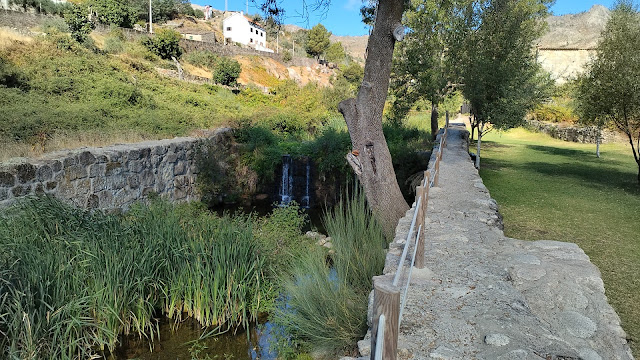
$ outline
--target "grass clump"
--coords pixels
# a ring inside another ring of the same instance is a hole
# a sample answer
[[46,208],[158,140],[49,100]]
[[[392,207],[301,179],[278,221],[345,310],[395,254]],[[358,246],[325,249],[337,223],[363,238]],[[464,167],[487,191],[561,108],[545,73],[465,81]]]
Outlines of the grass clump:
[[480,173],[485,183],[500,206],[500,211],[504,218],[505,236],[529,240],[557,240],[577,243],[601,271],[608,300],[621,318],[622,326],[631,340],[630,344],[635,356],[640,356],[640,282],[637,276],[640,272],[640,244],[638,240],[640,224],[637,220],[637,213],[640,208],[640,189],[637,185],[634,160],[628,154],[627,145],[613,143],[601,145],[601,159],[595,156],[595,144],[581,144],[561,141],[540,133],[534,133],[521,129],[515,129],[504,133],[491,134],[483,141],[486,148],[483,160],[485,164]]
[[[90,359],[101,349],[114,350],[120,334],[133,334],[153,340],[158,334],[157,317],[164,314],[177,322],[186,317],[193,317],[204,327],[216,327],[220,330],[233,329],[256,321],[258,313],[272,308],[276,294],[275,273],[266,265],[274,250],[265,243],[277,240],[277,235],[258,238],[259,229],[269,227],[245,216],[235,217],[210,215],[195,205],[174,206],[162,201],[154,201],[147,205],[139,205],[123,216],[109,215],[76,209],[50,197],[26,199],[1,215],[0,232],[0,358],[43,359]],[[299,220],[289,214],[277,221],[291,230],[287,235],[293,239],[295,231],[300,237]]]
[[324,217],[325,225],[335,251],[327,258],[326,249],[319,248],[309,252],[295,263],[292,271],[294,275],[286,279],[283,287],[284,294],[273,316],[273,321],[283,327],[284,331],[289,337],[288,345],[298,352],[310,352],[330,356],[350,351],[357,340],[363,336],[367,327],[366,319],[368,298],[372,285],[372,277],[381,273],[384,266],[386,242],[381,228],[366,205],[364,194],[360,191],[356,191],[350,199],[341,201],[333,211],[329,211]]

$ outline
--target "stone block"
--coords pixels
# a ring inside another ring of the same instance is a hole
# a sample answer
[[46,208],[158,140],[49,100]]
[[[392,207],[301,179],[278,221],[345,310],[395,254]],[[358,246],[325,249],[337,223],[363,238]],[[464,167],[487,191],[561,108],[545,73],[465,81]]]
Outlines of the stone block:
[[155,189],[152,187],[144,187],[142,191],[142,196],[146,197],[150,195],[148,194],[156,193]]
[[45,192],[44,187],[42,183],[37,183],[34,190],[35,194],[39,195],[43,195]]
[[150,162],[153,167],[158,167],[161,162],[163,158],[161,156],[157,155],[152,155],[150,159]]
[[150,186],[154,184],[155,182],[155,177],[154,172],[148,169],[142,171],[139,176],[140,180],[140,184],[144,186]]
[[187,167],[185,164],[185,162],[179,162],[175,164],[174,169],[174,175],[183,175],[186,173]]
[[99,197],[95,194],[89,194],[85,203],[85,207],[88,209],[94,209],[99,207]]
[[126,178],[123,176],[112,176],[106,179],[106,189],[117,190],[123,189],[126,185]]
[[15,177],[14,175],[8,172],[0,172],[0,187],[10,187],[14,186],[16,182]]
[[105,175],[106,171],[106,164],[102,163],[96,163],[89,166],[89,177],[93,178],[96,177],[102,177]]
[[1,201],[5,200],[9,198],[9,190],[5,188],[0,188],[0,201]]
[[91,193],[91,179],[87,178],[77,180],[75,185],[76,195],[79,196],[85,194]]
[[106,189],[106,179],[103,177],[96,177],[91,179],[91,191],[95,193]]
[[141,152],[137,149],[133,149],[128,152],[127,157],[130,161],[133,160],[137,160],[141,158]]
[[132,189],[137,189],[140,185],[140,181],[139,177],[135,174],[134,174],[127,177],[127,182],[128,186]]
[[87,166],[95,163],[96,162],[96,158],[92,153],[88,151],[84,151],[78,155],[78,160],[79,164],[86,167]]
[[105,176],[110,176],[122,174],[122,165],[120,162],[116,161],[111,161],[106,163],[105,172]]
[[151,149],[149,148],[142,148],[138,151],[140,151],[140,157],[141,159],[145,159],[149,158],[151,153]]
[[51,191],[57,188],[58,184],[56,181],[48,181],[45,186],[45,187],[47,191]]
[[108,162],[108,157],[106,155],[102,154],[98,155],[96,155],[96,163],[102,164]]
[[36,176],[36,169],[32,164],[24,163],[23,164],[19,164],[15,166],[16,177],[19,183],[23,184],[28,182],[34,180]]
[[49,180],[53,177],[53,171],[49,165],[41,165],[36,171],[36,177],[37,181],[43,182]]
[[127,167],[131,173],[139,173],[145,168],[145,164],[144,161],[140,160],[130,160],[127,165]]
[[61,161],[55,160],[48,163],[48,164],[51,168],[53,172],[58,172],[62,170],[63,166]]
[[65,176],[68,180],[72,181],[78,179],[82,179],[87,177],[87,170],[84,166],[80,165],[75,165],[68,167],[65,171]]
[[159,145],[154,147],[151,149],[151,154],[154,155],[163,155],[167,153],[167,147],[163,145]]
[[164,162],[167,163],[173,164],[177,162],[178,158],[178,156],[177,155],[173,153],[168,153],[164,158]]
[[99,205],[104,209],[112,208],[113,206],[113,195],[111,191],[102,191],[98,193],[97,192],[98,201]]
[[32,189],[30,185],[17,185],[11,189],[11,194],[12,192],[13,197],[18,197],[25,196],[30,194]]
[[67,167],[73,166],[77,164],[77,161],[75,157],[71,156],[64,159],[63,158],[62,164],[64,169],[69,168]]

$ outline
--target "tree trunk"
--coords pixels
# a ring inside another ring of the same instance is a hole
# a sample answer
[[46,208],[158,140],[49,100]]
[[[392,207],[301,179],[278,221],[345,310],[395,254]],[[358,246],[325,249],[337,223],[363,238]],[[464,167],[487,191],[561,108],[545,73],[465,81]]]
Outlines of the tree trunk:
[[637,162],[638,168],[638,173],[637,178],[639,185],[640,183],[640,161]]
[[600,150],[601,134],[601,130],[598,126],[597,131],[596,148],[596,154],[597,158],[600,158]]
[[432,139],[435,140],[437,133],[439,129],[438,122],[438,111],[437,104],[432,103],[431,116],[431,131]]
[[354,169],[364,189],[369,204],[384,228],[385,234],[389,239],[393,238],[398,220],[405,214],[409,207],[403,197],[397,182],[390,154],[382,128],[382,120],[383,110],[387,95],[395,40],[392,32],[400,23],[403,11],[404,1],[380,0],[378,5],[376,22],[367,47],[369,55],[366,60],[363,81],[356,98],[342,101],[339,105],[339,110],[343,115],[347,124],[354,152],[348,155],[349,163]]
[[479,123],[478,130],[477,150],[475,165],[476,169],[480,170],[480,157],[481,145],[481,141],[483,133],[484,128],[484,124],[480,124]]

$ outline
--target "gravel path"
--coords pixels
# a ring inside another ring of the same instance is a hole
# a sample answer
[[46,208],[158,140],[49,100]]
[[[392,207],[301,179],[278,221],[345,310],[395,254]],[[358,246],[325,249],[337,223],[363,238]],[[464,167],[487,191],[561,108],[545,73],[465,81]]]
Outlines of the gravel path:
[[[552,241],[522,241],[505,237],[501,229],[502,224],[497,205],[490,195],[469,158],[467,146],[468,134],[462,124],[451,124],[440,168],[440,185],[431,189],[428,205],[425,254],[427,269],[413,269],[412,280],[400,330],[398,357],[416,359],[633,359],[618,317],[607,301],[600,273],[581,249],[573,243]],[[398,224],[395,241],[390,245],[384,274],[391,274],[395,271],[413,213],[412,208]],[[359,343],[361,356],[369,356],[370,341],[369,336]]]

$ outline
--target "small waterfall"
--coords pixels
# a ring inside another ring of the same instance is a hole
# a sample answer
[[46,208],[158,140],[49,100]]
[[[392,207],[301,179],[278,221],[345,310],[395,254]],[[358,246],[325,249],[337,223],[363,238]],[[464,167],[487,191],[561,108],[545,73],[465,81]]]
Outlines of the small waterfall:
[[286,205],[293,200],[293,163],[291,157],[288,155],[284,155],[282,160],[283,160],[281,180],[279,195],[280,195],[280,205]]
[[309,160],[307,160],[306,165],[305,186],[305,192],[303,197],[302,198],[301,203],[301,207],[306,208],[310,208],[310,195],[309,191],[310,187],[310,169],[311,165]]

